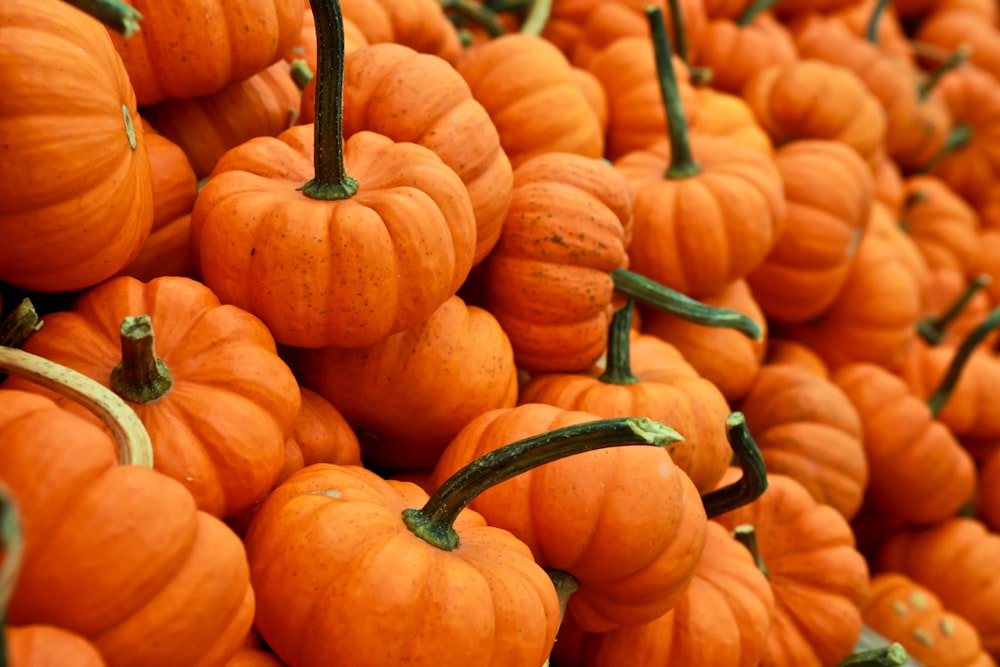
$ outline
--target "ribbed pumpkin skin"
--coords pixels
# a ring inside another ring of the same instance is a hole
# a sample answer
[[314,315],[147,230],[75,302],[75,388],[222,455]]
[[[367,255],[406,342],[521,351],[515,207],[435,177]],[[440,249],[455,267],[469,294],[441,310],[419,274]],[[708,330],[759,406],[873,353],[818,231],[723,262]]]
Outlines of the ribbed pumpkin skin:
[[757,374],[753,387],[740,406],[764,458],[768,471],[787,475],[804,485],[818,502],[829,504],[849,521],[860,508],[868,481],[868,465],[862,439],[862,425],[857,412],[844,393],[833,383],[808,371],[791,366],[773,366],[767,365]]
[[[620,447],[586,452],[548,464],[497,485],[476,498],[469,506],[484,516],[490,525],[508,530],[527,544],[539,565],[568,572],[578,579],[581,588],[572,595],[566,611],[583,630],[603,632],[619,626],[651,621],[671,609],[684,593],[705,545],[705,513],[697,490],[689,478],[673,464],[667,450],[654,447]],[[431,485],[436,488],[453,473],[480,456],[512,442],[563,426],[597,420],[597,415],[540,404],[524,404],[512,409],[491,411],[471,421],[445,449],[432,475]]]
[[159,132],[179,145],[185,151],[199,179],[209,175],[220,157],[228,150],[252,138],[260,136],[276,136],[290,126],[301,104],[301,93],[291,77],[287,63],[279,61],[245,80],[232,83],[214,93],[193,99],[167,100],[144,110],[146,116]]
[[927,524],[941,521],[954,514],[972,497],[975,484],[975,472],[972,460],[942,423],[933,419],[925,402],[914,394],[900,378],[874,364],[847,364],[833,373],[832,379],[844,392],[857,410],[861,419],[870,475],[867,493],[886,516],[908,523]]
[[390,470],[433,467],[443,449],[467,422],[489,410],[515,406],[517,398],[517,371],[510,342],[495,318],[485,309],[467,305],[455,295],[415,328],[393,335],[367,348],[326,348],[296,351],[292,363],[299,377],[333,404],[353,427],[362,433],[362,455],[368,467]]
[[[868,221],[874,196],[874,185],[870,167],[849,147],[841,142],[805,139],[789,143],[775,151],[775,162],[783,180],[788,213],[783,233],[762,264],[747,276],[747,281],[762,311],[775,320],[792,323],[803,322],[821,314],[833,303],[847,279],[851,264]],[[822,180],[824,187],[815,187],[817,177]]]
[[[774,609],[774,596],[770,585],[758,568],[746,548],[729,536],[727,530],[714,521],[709,521],[706,536],[706,547],[687,590],[675,608],[650,623],[625,627],[599,634],[582,633],[568,618],[560,630],[553,657],[553,667],[620,667],[628,663],[647,667],[671,667],[683,665],[698,665],[702,667],[756,667],[764,657]],[[571,646],[575,652],[572,660],[561,652]]]
[[585,369],[600,357],[605,348],[612,307],[613,282],[608,272],[628,264],[626,252],[632,227],[633,195],[623,177],[602,161],[567,153],[553,153],[533,158],[515,169],[513,194],[498,244],[484,263],[483,285],[484,305],[495,316],[509,337],[518,366],[531,370],[568,372]]
[[132,0],[126,3],[137,8],[143,15],[141,30],[127,39],[113,32],[111,37],[125,65],[141,105],[153,104],[168,98],[184,99],[211,94],[232,83],[245,80],[274,63],[293,45],[302,24],[302,0],[180,0],[168,3],[145,0]]
[[31,625],[18,627],[5,627],[7,659],[9,667],[106,667],[107,663],[93,644],[76,634],[57,627],[45,625]]
[[532,157],[549,152],[568,152],[592,158],[602,157],[604,148],[604,136],[599,120],[577,85],[569,62],[557,48],[539,37],[515,33],[504,35],[466,50],[456,68],[469,85],[474,98],[486,109],[495,124],[502,146],[514,168]]
[[991,667],[996,665],[982,649],[981,640],[976,629],[963,618],[944,608],[940,600],[933,592],[898,573],[881,573],[872,578],[870,595],[863,609],[863,616],[866,624],[888,640],[901,643],[912,658],[926,667]]
[[469,509],[462,512],[455,524],[460,546],[449,552],[426,543],[406,528],[401,516],[403,509],[423,507],[429,497],[413,483],[387,481],[360,467],[319,464],[297,472],[270,494],[253,520],[245,541],[254,586],[259,602],[255,628],[289,667],[325,667],[350,664],[359,667],[394,667],[406,663],[418,667],[465,667],[473,664],[512,667],[541,664],[551,650],[559,619],[559,605],[551,580],[533,560],[527,547],[508,532],[487,525],[482,517]]
[[457,173],[467,187],[476,217],[477,235],[474,263],[480,262],[496,244],[510,200],[513,181],[511,164],[501,145],[496,127],[482,105],[474,99],[468,85],[456,71],[441,58],[417,52],[402,45],[385,43],[351,52],[345,57],[344,137],[362,130],[370,130],[399,141],[418,143],[432,150]]
[[876,160],[885,140],[886,126],[885,111],[853,71],[820,60],[803,59],[786,65],[772,66],[760,71],[746,83],[741,94],[755,112],[759,121],[777,145],[804,138],[835,140],[851,146],[871,165]]
[[[869,574],[865,560],[855,548],[854,536],[847,521],[831,507],[816,502],[804,487],[790,478],[779,474],[768,474],[769,487],[757,501],[716,518],[720,523],[731,530],[744,523],[755,527],[760,556],[768,570],[775,601],[775,611],[764,664],[770,667],[831,667],[852,652],[862,627],[860,606],[868,594]],[[723,478],[721,485],[735,481],[741,473],[732,467]]]
[[313,125],[290,128],[276,138],[258,136],[225,154],[197,198],[192,215],[192,240],[203,280],[222,299],[260,316],[280,344],[313,348],[331,345],[361,347],[418,324],[458,290],[470,271],[475,247],[475,219],[468,193],[458,176],[429,149],[410,143],[399,143],[370,131],[356,133],[344,142],[345,171],[360,182],[358,193],[346,200],[324,201],[309,198],[298,189],[314,177]]
[[[98,22],[63,2],[10,0],[0,10],[0,85],[4,100],[0,110],[0,257],[0,281],[29,290],[48,292],[71,291],[91,286],[115,274],[138,254],[153,222],[152,185],[148,155],[132,85],[104,29]],[[128,114],[134,129],[134,149],[123,112]]]
[[902,573],[930,590],[939,597],[946,608],[960,615],[975,627],[980,635],[984,649],[995,657],[1000,656],[1000,577],[995,564],[1000,561],[1000,535],[989,532],[985,525],[976,520],[964,518],[951,518],[933,526],[904,530],[889,536],[878,552],[876,564],[879,571],[892,571]]
[[[117,465],[114,442],[104,430],[58,407],[45,396],[5,388],[0,391],[0,436],[7,445],[0,450],[0,475],[18,500],[24,533],[25,553],[6,621],[13,625],[49,624],[68,629],[94,642],[110,667],[218,667],[236,652],[250,628],[255,608],[244,549],[236,535],[215,518],[196,510],[192,496],[181,484],[151,469]],[[150,628],[157,628],[155,641],[150,640]]]
[[[118,277],[90,290],[70,310],[46,315],[44,327],[31,336],[24,349],[67,366],[110,387],[112,370],[121,362],[120,326],[125,317],[147,314],[151,318],[157,354],[173,375],[173,387],[157,400],[144,403],[130,402],[152,436],[156,468],[191,490],[200,509],[222,517],[247,509],[260,500],[271,488],[281,469],[286,439],[292,435],[300,405],[298,386],[289,367],[277,356],[273,339],[260,321],[240,309],[221,304],[207,287],[188,278],[164,277],[145,284],[131,277]],[[12,377],[5,385],[55,395],[25,380]],[[63,398],[56,401],[98,423],[87,411]]]
[[691,126],[691,130],[714,136],[727,137],[756,150],[769,157],[774,156],[774,147],[770,138],[757,121],[752,110],[741,97],[718,91],[710,87],[701,87],[696,89],[697,115]]
[[788,64],[798,59],[798,52],[789,30],[768,11],[756,17],[749,25],[740,26],[734,20],[716,19],[709,21],[703,33],[703,38],[700,44],[696,64],[712,70],[711,88],[736,95],[739,95],[748,80],[761,70],[771,66]]
[[979,249],[978,235],[980,222],[976,211],[941,180],[933,176],[919,175],[908,178],[905,183],[906,197],[900,221],[907,233],[916,243],[932,270],[945,268],[957,270],[968,277],[973,277],[975,260]]

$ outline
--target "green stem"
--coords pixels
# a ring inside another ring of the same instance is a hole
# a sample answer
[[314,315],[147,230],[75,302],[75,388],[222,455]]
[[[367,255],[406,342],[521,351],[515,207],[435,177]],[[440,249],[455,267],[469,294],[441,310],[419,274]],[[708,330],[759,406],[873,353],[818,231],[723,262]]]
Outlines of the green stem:
[[482,27],[491,38],[502,36],[506,31],[504,26],[493,11],[467,0],[441,0],[440,5],[452,19],[456,26],[463,24],[467,21],[471,22]]
[[1000,307],[997,307],[970,333],[957,349],[944,377],[935,391],[928,400],[928,404],[935,419],[940,414],[950,397],[972,353],[985,337],[1000,325]]
[[646,7],[645,10],[651,31],[659,85],[666,115],[668,134],[671,150],[671,162],[664,176],[669,179],[678,179],[689,178],[699,173],[702,167],[694,160],[690,146],[688,130],[671,55],[671,48],[661,10],[656,7]]
[[891,0],[878,0],[870,18],[867,24],[866,33],[866,39],[869,43],[878,45],[878,26],[881,18],[889,4]]
[[625,306],[615,312],[610,323],[606,356],[605,370],[598,378],[602,383],[623,385],[636,383],[640,379],[631,371],[630,362],[631,327],[634,304],[634,300],[630,297]]
[[702,496],[707,516],[711,518],[728,512],[753,502],[763,494],[768,487],[767,471],[762,455],[746,424],[744,415],[740,412],[732,412],[726,420],[727,438],[743,473],[739,480]]
[[855,653],[838,662],[836,667],[898,667],[907,663],[909,659],[908,653],[900,643],[893,643],[889,645]]
[[695,300],[637,273],[619,267],[610,273],[615,289],[644,303],[654,306],[670,313],[683,320],[704,326],[733,329],[758,342],[762,340],[764,334],[759,324],[747,316],[734,310],[710,306]]
[[676,47],[674,51],[685,65],[690,65],[689,50],[684,19],[679,0],[668,0],[668,8],[673,29],[674,41]]
[[72,6],[88,14],[102,23],[109,28],[121,34],[127,39],[140,30],[139,21],[143,18],[141,12],[119,0],[63,0]]
[[564,427],[517,441],[487,453],[459,470],[440,486],[421,509],[407,508],[403,513],[403,520],[412,532],[434,546],[450,552],[459,546],[459,536],[452,526],[461,511],[479,495],[488,489],[522,473],[567,456],[602,448],[627,445],[644,445],[663,446],[682,441],[683,437],[670,427],[643,417],[629,417],[597,420]]
[[119,461],[121,465],[136,465],[153,468],[153,450],[147,431],[135,411],[116,394],[96,381],[76,371],[33,354],[18,349],[0,346],[0,371],[26,379],[80,404],[101,419],[112,433],[119,447]]
[[[33,304],[26,296],[15,309],[8,314],[0,324],[0,345],[15,348],[21,348],[33,332],[41,328],[43,324],[39,319]],[[0,384],[8,377],[0,372]]]
[[314,74],[310,68],[306,60],[302,59],[296,59],[290,65],[290,74],[292,78],[299,90],[304,90],[309,83],[314,78]]
[[533,0],[527,14],[522,22],[520,32],[524,34],[539,36],[544,30],[551,12],[553,0]]
[[960,123],[953,126],[942,148],[924,165],[918,169],[918,173],[929,173],[939,162],[952,153],[963,149],[967,144],[971,142],[974,136],[974,131],[972,127],[964,123]]
[[740,15],[736,21],[737,25],[743,27],[750,25],[760,14],[772,8],[781,2],[781,0],[758,0],[752,4]]
[[122,360],[112,371],[110,385],[113,391],[122,398],[137,403],[146,403],[162,398],[173,386],[172,374],[162,359],[156,356],[155,347],[155,338],[150,319],[148,315],[124,318],[120,328]]
[[926,342],[932,345],[938,345],[946,333],[948,327],[964,310],[975,295],[993,281],[989,274],[981,274],[972,280],[966,289],[942,314],[921,320],[917,325],[918,332]]
[[947,73],[955,69],[964,63],[969,57],[971,50],[968,45],[961,45],[933,70],[927,77],[918,87],[918,96],[921,101],[926,100],[934,88]]
[[[551,579],[556,590],[560,608],[559,625],[561,625],[564,618],[570,597],[579,589],[580,585],[579,580],[571,574],[562,570],[545,568],[545,570]],[[548,667],[550,660],[546,660],[542,667]]]
[[0,538],[2,542],[3,559],[0,563],[0,666],[6,667],[8,663],[8,655],[5,630],[6,626],[6,612],[14,591],[17,579],[23,559],[24,547],[20,513],[14,496],[5,483],[0,482]]
[[357,192],[359,182],[347,174],[344,162],[343,130],[344,41],[343,20],[339,0],[309,0],[316,26],[318,60],[317,64],[314,121],[314,177],[299,189],[311,199],[325,200],[340,200],[349,198]]
[[731,534],[736,541],[744,545],[751,555],[757,567],[766,578],[770,580],[770,574],[765,562],[760,553],[756,538],[756,534],[754,526],[749,524],[741,524],[734,529]]

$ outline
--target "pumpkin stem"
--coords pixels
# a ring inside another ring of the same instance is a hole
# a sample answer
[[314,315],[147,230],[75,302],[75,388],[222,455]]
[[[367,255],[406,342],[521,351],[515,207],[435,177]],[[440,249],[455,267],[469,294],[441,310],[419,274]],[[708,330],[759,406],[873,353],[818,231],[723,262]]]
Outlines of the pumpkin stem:
[[0,482],[0,538],[3,556],[0,566],[0,665],[8,665],[8,654],[6,642],[6,633],[2,631],[5,627],[6,614],[9,603],[13,595],[17,578],[23,561],[24,545],[19,509],[11,491],[4,482]]
[[[10,312],[4,320],[0,322],[0,346],[21,348],[33,332],[41,328],[43,324],[39,319],[33,304],[26,296],[14,310]],[[6,374],[0,373],[0,384],[7,378]]]
[[953,126],[946,139],[944,144],[934,156],[924,165],[918,169],[918,173],[928,173],[942,160],[950,154],[962,149],[972,141],[974,134],[972,127],[964,123],[960,123]]
[[935,87],[946,74],[963,64],[968,58],[971,53],[971,48],[964,44],[960,46],[943,61],[932,70],[927,77],[918,87],[918,96],[921,101],[926,100]]
[[972,280],[963,293],[940,315],[926,318],[917,323],[917,331],[929,345],[938,345],[946,333],[947,329],[957,316],[961,314],[975,295],[985,287],[991,284],[993,278],[988,274],[981,274]]
[[615,289],[642,302],[666,311],[683,320],[704,326],[733,329],[758,342],[762,340],[763,334],[759,324],[744,314],[730,309],[714,307],[695,300],[646,277],[626,269],[619,268],[610,272]]
[[614,314],[610,325],[606,355],[605,371],[599,376],[598,381],[609,384],[625,385],[638,382],[639,378],[631,371],[630,362],[631,326],[635,299],[629,298],[625,306],[617,310]]
[[766,579],[770,580],[770,573],[760,553],[756,538],[756,532],[754,526],[749,524],[741,524],[734,529],[731,534],[736,541],[742,544],[747,548],[760,572],[764,575]]
[[936,418],[943,409],[955,388],[969,358],[975,349],[984,338],[1000,325],[1000,307],[997,307],[970,333],[957,349],[944,377],[935,391],[928,400],[928,404],[931,409],[932,415]]
[[553,0],[533,0],[523,21],[520,30],[521,33],[531,35],[540,36],[544,30],[551,12]]
[[700,172],[701,166],[695,161],[691,152],[688,130],[672,60],[670,42],[663,19],[662,12],[658,7],[646,7],[645,9],[652,36],[656,66],[662,101],[665,109],[671,153],[671,162],[664,176],[669,179],[677,179],[690,178]]
[[137,403],[146,403],[159,399],[172,388],[172,375],[164,361],[156,356],[154,334],[149,316],[144,315],[135,317],[125,317],[120,328],[120,336],[123,361],[112,370],[110,385],[113,391],[124,399]]
[[304,90],[310,81],[314,78],[314,74],[310,68],[306,60],[302,59],[296,59],[290,65],[290,74],[293,81],[300,90]]
[[463,26],[467,21],[482,27],[491,38],[495,38],[505,34],[507,30],[492,10],[467,0],[441,0],[439,4],[448,15],[453,24],[457,27]]
[[[579,581],[571,574],[562,570],[545,568],[545,571],[551,579],[556,590],[559,603],[560,612],[559,623],[560,627],[564,618],[570,597],[579,589],[580,585]],[[541,667],[548,667],[550,663],[549,658]]]
[[740,412],[732,412],[726,420],[727,437],[743,473],[742,477],[738,481],[701,496],[708,518],[712,518],[751,503],[762,495],[768,487],[767,471],[762,455],[746,424],[744,415]]
[[891,0],[878,0],[873,10],[866,27],[866,39],[870,44],[878,45],[878,26],[881,18],[889,4]]
[[479,495],[488,489],[522,473],[571,455],[602,448],[627,445],[643,445],[664,446],[683,441],[683,437],[670,427],[641,416],[596,420],[564,427],[517,441],[487,453],[460,469],[440,486],[421,509],[410,508],[403,511],[403,521],[412,532],[429,543],[449,552],[459,546],[459,536],[452,526],[461,511]]
[[758,15],[780,3],[782,0],[757,0],[752,4],[740,15],[736,21],[737,25],[743,27],[750,25],[755,20]]
[[139,11],[119,0],[64,0],[65,2],[95,18],[109,28],[121,34],[127,39],[140,30],[139,22],[143,17]]
[[348,199],[358,191],[358,181],[347,174],[344,162],[343,131],[344,44],[343,20],[339,0],[309,0],[316,25],[318,59],[314,119],[314,178],[300,188],[305,195],[313,199],[324,200],[337,200]]
[[865,650],[851,655],[838,662],[836,667],[897,667],[907,664],[909,657],[905,648],[900,643],[893,643],[887,646]]
[[93,379],[67,367],[57,364],[42,357],[18,349],[0,346],[0,371],[26,379],[80,404],[101,419],[111,431],[119,447],[119,461],[121,465],[136,465],[153,468],[153,449],[146,429],[134,410],[113,392]]

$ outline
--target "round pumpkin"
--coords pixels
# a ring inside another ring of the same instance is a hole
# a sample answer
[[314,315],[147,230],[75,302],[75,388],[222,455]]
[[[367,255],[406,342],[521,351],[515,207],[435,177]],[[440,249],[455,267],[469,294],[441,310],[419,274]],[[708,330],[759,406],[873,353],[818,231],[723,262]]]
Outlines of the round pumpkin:
[[68,665],[75,667],[106,667],[107,663],[93,644],[77,634],[61,628],[49,625],[29,625],[14,627],[8,626],[4,628],[6,648],[5,658],[9,667],[64,667]]

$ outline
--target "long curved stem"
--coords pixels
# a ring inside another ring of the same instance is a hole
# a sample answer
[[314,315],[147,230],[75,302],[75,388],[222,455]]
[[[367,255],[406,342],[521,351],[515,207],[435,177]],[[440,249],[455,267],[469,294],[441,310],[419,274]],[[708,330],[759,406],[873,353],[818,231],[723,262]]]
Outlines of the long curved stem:
[[961,45],[933,70],[927,77],[918,87],[918,95],[920,100],[923,101],[927,99],[934,88],[947,73],[955,69],[964,63],[972,52],[968,45]]
[[101,419],[111,431],[119,447],[119,460],[122,465],[136,465],[153,468],[153,450],[147,431],[136,413],[116,394],[93,379],[69,368],[55,363],[36,355],[18,349],[0,346],[0,371],[26,379],[62,395],[82,405]]
[[744,415],[740,412],[732,412],[726,420],[727,438],[743,473],[738,481],[701,496],[708,518],[715,517],[753,502],[763,494],[768,487],[766,466],[758,446],[754,440],[746,424]]
[[634,300],[630,298],[625,305],[614,313],[609,329],[606,357],[605,371],[598,377],[599,381],[610,384],[624,385],[638,382],[639,378],[632,372],[630,363],[631,325],[634,306]]
[[740,15],[736,21],[737,25],[743,27],[750,25],[755,20],[758,15],[780,3],[782,0],[758,0],[752,4]]
[[988,274],[981,274],[972,280],[966,289],[944,312],[939,315],[922,319],[917,325],[918,332],[925,341],[932,345],[936,345],[940,343],[946,333],[948,327],[964,310],[975,295],[985,287],[992,283],[992,277]]
[[702,303],[641,275],[626,269],[619,268],[610,272],[615,289],[642,302],[664,310],[683,320],[704,326],[733,329],[756,341],[762,341],[763,333],[759,324],[742,313],[729,309],[715,307]]
[[553,0],[533,0],[520,28],[520,32],[524,34],[535,35],[541,35],[545,28],[552,9]]
[[447,14],[452,17],[452,22],[460,26],[468,20],[484,29],[490,38],[496,38],[506,33],[505,27],[492,10],[467,0],[442,0],[440,4]]
[[691,150],[687,125],[673,65],[671,48],[661,10],[656,7],[647,7],[645,10],[651,31],[660,92],[666,115],[668,135],[671,149],[671,161],[665,174],[667,179],[679,179],[692,177],[701,171],[701,167],[694,159]]
[[602,448],[627,445],[644,445],[663,446],[682,441],[683,437],[670,427],[643,417],[630,417],[596,420],[557,429],[509,444],[487,453],[459,470],[440,486],[421,509],[406,509],[403,513],[403,521],[411,531],[429,543],[449,552],[459,546],[459,537],[452,525],[460,513],[476,497],[488,489],[522,473],[550,462],[576,454]]
[[997,307],[970,333],[957,349],[944,377],[937,388],[927,401],[934,418],[940,414],[950,397],[963,371],[970,356],[986,336],[1000,325],[1000,307]]
[[869,43],[878,45],[878,27],[880,20],[891,0],[878,0],[869,20],[866,29],[866,39]]
[[299,189],[310,198],[322,200],[337,200],[351,198],[358,190],[358,181],[347,174],[344,162],[343,131],[344,41],[343,21],[339,0],[309,0],[316,25],[318,59],[316,76],[314,138],[314,177]]
[[918,169],[918,173],[929,173],[938,163],[949,155],[964,148],[971,142],[974,136],[974,131],[972,127],[964,123],[960,123],[953,126],[942,148],[925,164]]
[[142,14],[134,8],[118,0],[63,0],[71,5],[95,18],[109,28],[121,34],[127,39],[140,30],[139,22],[142,18]]

